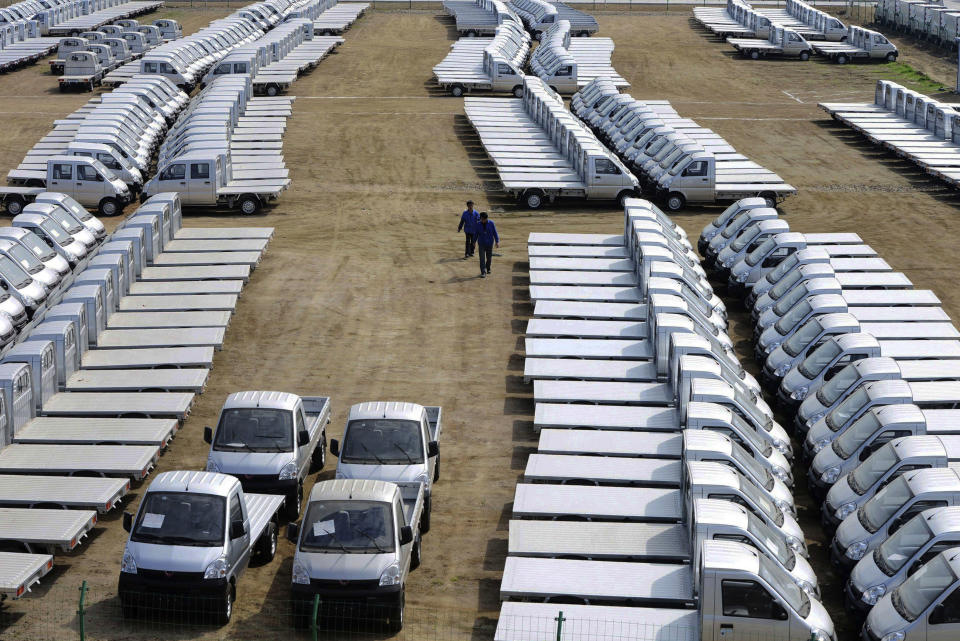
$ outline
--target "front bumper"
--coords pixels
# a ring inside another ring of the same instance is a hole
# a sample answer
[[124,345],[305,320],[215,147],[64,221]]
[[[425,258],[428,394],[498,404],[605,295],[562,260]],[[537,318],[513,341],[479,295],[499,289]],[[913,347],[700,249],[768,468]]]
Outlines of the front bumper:
[[844,604],[847,612],[859,620],[863,620],[868,614],[872,607],[864,602],[859,595],[854,593],[852,584],[849,580],[845,582],[844,593]]
[[823,501],[820,508],[821,516],[821,524],[825,531],[832,536],[835,532],[841,521],[836,517],[835,510],[831,508],[827,502]]
[[342,582],[335,580],[320,580],[312,579],[310,585],[298,584],[292,584],[292,600],[294,609],[304,609],[308,612],[311,607],[315,596],[319,596],[321,604],[327,608],[339,606],[347,607],[352,605],[371,606],[384,608],[395,605],[400,597],[402,585],[379,586],[379,579],[368,581],[346,581]]
[[826,506],[825,499],[826,495],[830,487],[822,480],[820,476],[815,473],[814,469],[811,465],[807,471],[808,487],[810,492],[814,499]]
[[140,570],[137,574],[121,573],[118,582],[118,592],[123,599],[138,604],[150,605],[150,598],[160,595],[174,596],[187,600],[201,602],[206,601],[213,602],[222,597],[228,585],[228,579],[203,579],[203,572],[196,573],[174,572],[168,573],[156,570]]
[[844,551],[840,549],[835,537],[831,540],[830,549],[830,554],[831,564],[845,575],[848,575],[857,562],[851,559],[844,554]]

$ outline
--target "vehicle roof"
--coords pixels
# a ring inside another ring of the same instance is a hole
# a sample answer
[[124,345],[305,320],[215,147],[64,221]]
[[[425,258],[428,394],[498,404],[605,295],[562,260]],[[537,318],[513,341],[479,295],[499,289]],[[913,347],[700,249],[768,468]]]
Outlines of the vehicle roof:
[[888,425],[900,423],[924,423],[925,417],[920,408],[913,404],[908,403],[906,404],[900,404],[888,405],[871,408],[871,410],[882,425]]
[[296,395],[284,392],[266,391],[245,391],[230,394],[224,403],[223,409],[244,408],[267,408],[293,411],[301,397]]
[[897,363],[894,359],[887,357],[869,357],[854,362],[853,364],[857,371],[863,376],[875,375],[880,373],[891,372],[895,374],[900,374],[900,369]]
[[52,341],[45,339],[35,339],[22,342],[16,345],[7,352],[4,357],[5,359],[14,356],[38,356],[42,355],[44,351],[53,346]]
[[696,524],[720,524],[743,528],[747,528],[749,516],[746,508],[730,501],[715,499],[697,498],[694,502],[694,519]]
[[859,332],[855,333],[845,334],[841,336],[832,338],[843,349],[855,349],[867,347],[875,347],[879,348],[879,343],[876,338],[871,335],[866,333]]
[[754,548],[741,543],[719,540],[705,540],[701,542],[702,550],[701,558],[705,569],[736,569],[752,573],[759,573],[759,552]]
[[960,532],[960,506],[948,506],[925,510],[922,515],[931,531],[934,537],[946,534]]
[[419,421],[422,417],[425,408],[419,404],[404,402],[386,402],[379,401],[354,404],[350,409],[348,420],[383,418]]
[[865,383],[862,386],[870,398],[876,398],[882,396],[894,395],[912,397],[912,390],[909,383],[901,379],[886,379],[888,380],[873,381]]
[[226,497],[239,482],[236,477],[225,474],[201,471],[170,471],[158,474],[147,489],[147,493],[154,492],[183,492],[213,494]]
[[740,484],[739,474],[729,466],[719,463],[708,462],[688,461],[686,464],[691,487],[692,485],[718,485],[729,486],[739,488]]
[[728,408],[722,405],[716,403],[692,401],[687,404],[687,416],[708,420],[712,420],[725,423],[729,422],[732,411]]
[[362,479],[338,479],[317,482],[311,491],[309,501],[322,500],[365,500],[387,502],[392,502],[399,489],[397,485],[386,481]]
[[725,435],[718,432],[706,430],[683,430],[682,435],[685,449],[690,450],[707,450],[729,454],[732,449],[732,441]]
[[921,492],[960,492],[960,477],[955,470],[947,468],[930,468],[907,473],[904,477],[914,496]]
[[0,380],[12,379],[20,374],[22,370],[31,368],[27,363],[0,363]]

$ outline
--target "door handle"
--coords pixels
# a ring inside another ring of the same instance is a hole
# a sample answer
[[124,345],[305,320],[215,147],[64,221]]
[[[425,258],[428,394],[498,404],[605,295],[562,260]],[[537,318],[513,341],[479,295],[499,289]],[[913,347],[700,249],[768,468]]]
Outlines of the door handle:
[[181,182],[178,184],[185,185],[186,185],[186,182]]
[[204,184],[209,184],[207,185],[211,184],[210,181],[204,181]]
[[730,629],[732,630],[734,626],[732,625],[734,624],[721,624],[720,627],[721,630]]

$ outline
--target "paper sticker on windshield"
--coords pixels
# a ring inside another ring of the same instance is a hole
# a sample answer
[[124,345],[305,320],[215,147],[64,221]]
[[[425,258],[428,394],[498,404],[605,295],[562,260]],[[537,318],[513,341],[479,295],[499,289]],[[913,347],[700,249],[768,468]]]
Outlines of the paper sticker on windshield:
[[145,513],[140,527],[149,528],[161,528],[166,515],[150,513]]
[[326,521],[320,521],[313,524],[313,532],[314,536],[333,535],[335,532],[335,525],[333,520],[328,520]]

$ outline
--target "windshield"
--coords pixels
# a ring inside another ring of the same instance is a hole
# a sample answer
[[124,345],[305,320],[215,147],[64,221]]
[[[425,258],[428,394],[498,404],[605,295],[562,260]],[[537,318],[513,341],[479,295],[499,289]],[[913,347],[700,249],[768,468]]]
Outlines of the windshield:
[[41,272],[44,268],[43,263],[31,252],[19,244],[12,243],[6,251],[20,266],[30,274],[35,274]]
[[809,314],[812,308],[809,302],[806,300],[795,306],[775,324],[775,328],[780,335],[786,334]]
[[225,410],[222,414],[213,446],[214,451],[286,452],[293,452],[292,413],[285,410],[257,408],[237,408]]
[[799,259],[796,254],[792,254],[775,267],[766,277],[769,283],[775,283],[782,278],[785,274],[791,270],[799,263]]
[[772,474],[741,446],[735,442],[731,442],[731,456],[736,463],[740,466],[767,490],[773,489],[774,481]]
[[768,253],[772,250],[776,243],[776,242],[772,237],[765,240],[746,257],[746,263],[750,266],[754,266]]
[[859,510],[860,522],[871,534],[877,532],[912,496],[906,477],[900,476],[881,490],[871,499],[866,502]]
[[850,387],[860,379],[860,374],[855,364],[851,363],[843,368],[818,390],[816,397],[824,406],[829,406],[836,402]]
[[732,244],[732,249],[737,252],[741,251],[751,243],[761,232],[761,228],[759,224],[748,230],[747,230],[736,239]]
[[899,588],[892,595],[892,604],[899,614],[908,621],[915,621],[956,579],[944,554],[940,554],[923,566]]
[[722,232],[722,236],[728,239],[734,236],[745,223],[749,216],[749,212],[742,212],[735,218],[730,223]]
[[59,244],[63,246],[68,245],[73,242],[73,239],[65,233],[63,229],[55,222],[49,218],[45,218],[40,224],[41,229],[52,239]]
[[918,514],[899,529],[879,546],[874,553],[874,558],[879,568],[889,576],[893,576],[919,550],[931,539],[932,534],[923,515]]
[[712,221],[711,226],[718,227],[731,217],[738,207],[736,203],[728,207],[716,218]]
[[795,566],[796,558],[793,552],[786,544],[782,534],[776,532],[768,525],[751,512],[747,511],[747,520],[748,518],[747,530],[758,540],[762,542],[765,548],[769,552],[789,569],[791,569]]
[[[874,412],[868,412],[859,418],[842,434],[836,440],[833,445],[834,451],[844,460],[848,459],[854,455],[867,440],[877,433],[881,425]],[[870,487],[865,486],[864,491]]]
[[812,343],[823,331],[823,327],[817,319],[813,319],[801,326],[799,330],[784,343],[783,347],[787,354],[795,357]]
[[760,453],[767,458],[772,452],[773,448],[771,444],[761,439],[754,426],[747,423],[740,415],[735,412],[731,412],[731,423],[738,428],[736,431],[737,435],[750,443],[754,450]]
[[806,284],[801,284],[796,286],[788,293],[781,298],[773,308],[777,316],[782,316],[803,298],[807,295],[808,291]]
[[811,605],[809,598],[791,577],[782,569],[774,564],[770,559],[763,555],[758,555],[759,561],[759,575],[787,602],[790,607],[802,617],[806,616],[809,612]]
[[838,343],[834,340],[829,340],[813,351],[799,366],[799,370],[807,379],[812,380],[841,353],[841,349]]
[[368,464],[416,464],[423,463],[423,446],[420,425],[417,421],[389,419],[364,419],[351,421],[347,427],[340,459],[341,463]]
[[769,497],[746,479],[741,477],[740,488],[743,493],[770,518],[780,526],[783,521],[783,517],[780,511]]
[[5,255],[0,255],[0,271],[9,282],[18,290],[27,286],[32,282],[32,278],[15,262]]
[[56,257],[56,252],[40,240],[36,235],[31,232],[20,238],[19,241],[31,250],[42,261],[46,262]]
[[800,280],[802,274],[802,270],[795,270],[787,276],[779,281],[770,291],[768,294],[772,300],[777,300]]
[[137,520],[131,534],[131,541],[151,544],[205,547],[218,547],[224,544],[225,509],[226,502],[224,497],[215,495],[175,492],[148,492],[140,508]]
[[302,533],[300,547],[301,551],[373,554],[394,552],[394,538],[391,514],[392,508],[390,503],[366,500],[332,500],[311,502],[302,523]]
[[826,418],[826,424],[831,430],[835,432],[841,429],[849,420],[853,416],[862,408],[866,405],[869,399],[865,387],[861,386],[828,414]]

